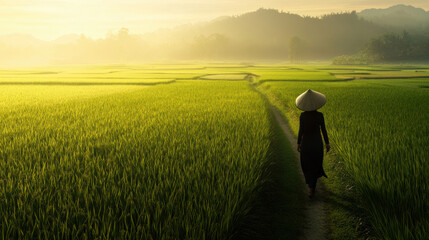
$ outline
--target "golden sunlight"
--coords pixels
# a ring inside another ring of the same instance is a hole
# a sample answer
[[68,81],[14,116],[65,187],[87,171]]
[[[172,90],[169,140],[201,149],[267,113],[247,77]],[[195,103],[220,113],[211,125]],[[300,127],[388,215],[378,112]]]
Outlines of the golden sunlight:
[[[308,0],[302,1],[282,0],[242,0],[232,1],[220,0],[216,1],[212,0],[165,0],[161,1],[145,0],[141,1],[133,0],[14,0],[6,0],[0,2],[0,33],[5,34],[25,33],[44,40],[53,40],[63,35],[72,33],[81,34],[95,38],[105,37],[107,33],[116,31],[123,27],[129,28],[132,32],[138,34],[155,31],[160,28],[167,28],[202,21],[208,21],[223,16],[236,15],[262,8],[272,8],[287,12],[295,13],[308,16],[319,16],[323,14],[356,10],[358,11],[367,8],[382,8],[404,2],[399,0],[387,0],[369,1],[351,0],[347,1],[333,0],[326,1]],[[429,2],[424,0],[411,0],[406,3],[421,8],[429,9]]]

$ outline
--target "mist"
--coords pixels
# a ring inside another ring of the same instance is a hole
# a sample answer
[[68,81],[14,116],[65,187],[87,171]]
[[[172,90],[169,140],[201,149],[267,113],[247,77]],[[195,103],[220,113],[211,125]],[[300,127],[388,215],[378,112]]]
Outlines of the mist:
[[[315,60],[329,60],[338,56],[355,54],[364,49],[370,42],[386,33],[395,32],[399,33],[405,31],[424,33],[429,33],[429,25],[425,19],[429,19],[429,14],[423,10],[408,6],[399,5],[382,11],[378,10],[365,10],[360,13],[354,11],[348,12],[327,14],[319,17],[302,16],[273,9],[262,9],[236,16],[222,17],[206,22],[191,24],[169,29],[165,29],[145,34],[134,34],[131,29],[122,28],[101,38],[96,39],[81,35],[72,34],[63,36],[53,41],[43,41],[35,38],[30,35],[8,35],[0,36],[0,65],[5,66],[50,65],[77,64],[127,64],[168,61],[266,61],[284,61],[301,62]],[[401,14],[397,17],[407,20],[405,26],[403,21],[392,21],[397,11],[404,12],[406,8],[408,15]],[[386,22],[393,24],[387,26]],[[391,15],[386,15],[387,10]]]

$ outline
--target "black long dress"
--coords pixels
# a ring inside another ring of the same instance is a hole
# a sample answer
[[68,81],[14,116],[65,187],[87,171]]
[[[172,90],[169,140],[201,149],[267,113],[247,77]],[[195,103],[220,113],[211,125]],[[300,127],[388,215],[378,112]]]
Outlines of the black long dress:
[[329,142],[326,130],[323,114],[317,111],[305,111],[300,116],[300,124],[298,138],[298,144],[301,144],[301,148],[300,157],[302,170],[304,174],[306,182],[311,188],[315,188],[318,178],[323,176],[327,177],[323,169],[323,144],[321,134],[321,130],[326,144],[329,144]]

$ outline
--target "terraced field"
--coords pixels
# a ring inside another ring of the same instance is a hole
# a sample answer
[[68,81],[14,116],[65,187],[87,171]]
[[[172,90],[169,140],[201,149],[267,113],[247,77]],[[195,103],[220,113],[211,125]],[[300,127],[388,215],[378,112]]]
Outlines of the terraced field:
[[[36,238],[65,239],[87,238],[92,239],[219,239],[238,238],[240,234],[258,234],[242,226],[255,220],[254,209],[265,186],[274,184],[266,167],[278,163],[279,159],[272,158],[284,150],[273,138],[273,125],[266,102],[253,88],[260,90],[282,113],[296,133],[299,113],[294,105],[294,98],[309,88],[325,93],[329,100],[323,109],[335,153],[326,160],[329,178],[327,184],[328,192],[352,197],[342,200],[362,211],[361,218],[345,224],[364,224],[346,227],[335,213],[344,211],[339,203],[331,204],[331,237],[338,240],[350,234],[357,238],[370,236],[391,239],[429,239],[428,203],[429,141],[428,111],[429,97],[429,70],[424,66],[368,66],[346,67],[310,65],[293,66],[283,65],[230,65],[226,64],[196,65],[166,65],[135,65],[79,66],[0,70],[0,190],[0,209],[2,238],[32,239]],[[283,183],[292,189],[288,198],[290,219],[295,219],[302,206],[295,202],[301,197],[294,189],[301,187],[291,169],[298,171],[292,163],[288,171],[291,178]],[[346,186],[341,186],[340,176],[347,176]],[[338,181],[339,185],[329,185],[329,181]],[[362,235],[367,226],[371,231]]]
[[[247,82],[208,82],[196,80],[149,86],[141,86],[147,81],[133,78],[136,84],[121,84],[126,80],[114,79],[120,86],[110,84],[112,74],[87,74],[106,77],[106,83],[100,77],[95,84],[81,84],[81,74],[68,80],[61,77],[74,75],[68,72],[44,78],[44,74],[27,74],[17,81],[10,73],[2,75],[1,81],[8,82],[15,81],[28,84],[9,83],[0,87],[0,188],[1,238],[12,239],[32,239],[37,238],[60,239],[205,239],[222,239],[232,235],[251,209],[257,195],[257,190],[264,181],[263,173],[270,160],[268,156],[269,152],[271,128],[264,101],[249,86]],[[63,82],[78,80],[71,86]]]
[[[429,237],[429,221],[425,213],[429,212],[429,184],[427,173],[429,169],[429,127],[428,120],[429,93],[427,87],[429,80],[426,73],[414,73],[415,69],[385,68],[365,69],[365,78],[361,78],[363,69],[347,69],[350,79],[335,82],[327,81],[323,78],[300,81],[274,81],[266,82],[259,87],[283,113],[297,135],[300,111],[294,105],[295,97],[309,88],[326,94],[329,102],[321,110],[325,115],[328,131],[332,140],[337,156],[330,159],[328,175],[345,175],[348,180],[340,190],[330,189],[341,195],[353,188],[357,194],[354,207],[360,205],[377,236],[384,239],[425,239]],[[339,77],[345,76],[342,68],[315,68],[331,72],[341,72]],[[339,239],[347,237],[350,233],[338,231],[334,237]],[[344,223],[338,222],[338,229]]]

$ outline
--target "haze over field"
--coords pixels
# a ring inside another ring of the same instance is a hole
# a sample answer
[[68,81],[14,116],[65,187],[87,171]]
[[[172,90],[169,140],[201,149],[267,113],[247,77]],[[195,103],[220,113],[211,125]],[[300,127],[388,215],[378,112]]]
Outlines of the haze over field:
[[327,60],[337,56],[355,54],[362,50],[370,40],[390,32],[401,33],[405,31],[429,37],[429,14],[426,10],[429,6],[427,1],[407,1],[405,5],[388,6],[402,2],[398,1],[326,1],[322,3],[315,1],[281,1],[275,0],[263,1],[187,1],[168,0],[161,3],[153,1],[68,1],[64,0],[54,1],[47,0],[37,1],[19,0],[21,1],[4,1],[0,7],[0,65],[34,65],[80,63],[134,63],[160,61],[195,60],[291,60],[295,61],[308,60]]
[[[109,0],[0,0],[0,239],[230,239],[321,239],[363,239],[416,240],[429,239],[429,110],[429,0],[413,0],[405,2],[393,0]],[[303,112],[296,99],[311,98],[310,89],[327,96],[313,113]]]
[[400,0],[379,0],[373,1],[351,0],[344,1],[334,0],[319,1],[315,0],[294,1],[290,0],[240,0],[232,1],[222,0],[218,1],[206,0],[171,0],[155,1],[145,0],[141,1],[131,0],[92,0],[88,1],[84,0],[5,0],[0,3],[0,30],[1,34],[24,33],[29,34],[44,40],[53,40],[62,35],[73,33],[82,34],[95,38],[103,37],[110,31],[116,32],[120,28],[125,27],[133,30],[133,32],[139,34],[156,30],[163,27],[172,27],[183,24],[211,20],[220,16],[238,15],[261,8],[271,8],[306,16],[318,16],[334,12],[359,11],[370,8],[384,8],[398,4],[405,4],[429,10],[429,2],[424,0],[409,0],[405,2]]

